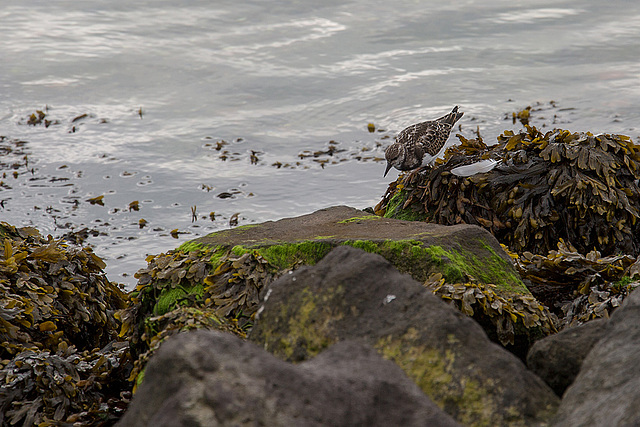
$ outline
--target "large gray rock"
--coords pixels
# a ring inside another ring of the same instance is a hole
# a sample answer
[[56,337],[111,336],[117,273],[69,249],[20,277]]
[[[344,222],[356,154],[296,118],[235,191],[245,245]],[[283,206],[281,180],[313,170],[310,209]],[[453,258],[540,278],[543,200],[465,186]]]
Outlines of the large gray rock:
[[132,401],[119,426],[270,426],[401,426],[458,426],[456,422],[440,409],[393,363],[382,359],[371,347],[351,341],[336,344],[312,360],[295,365],[280,360],[253,344],[231,335],[215,331],[201,330],[179,334],[167,340],[148,364],[144,381]]
[[397,363],[432,400],[464,425],[536,425],[546,423],[555,412],[559,399],[542,380],[530,372],[518,358],[489,340],[481,327],[474,321],[438,298],[409,276],[401,274],[385,258],[343,245],[333,250],[314,267],[303,267],[277,280],[267,287],[264,303],[249,338],[284,360],[294,361],[307,360],[337,341],[360,338],[377,349],[384,357]]
[[640,292],[634,291],[626,298],[622,307],[615,311],[610,319],[606,335],[595,345],[583,362],[580,372],[573,383],[565,392],[555,422],[559,426],[623,426],[640,425]]
[[562,396],[566,389],[572,384],[579,372],[584,359],[598,341],[606,334],[608,323],[607,319],[597,319],[578,326],[565,329],[559,333],[539,340],[533,345],[527,356],[527,367],[541,378],[555,391],[558,396]]

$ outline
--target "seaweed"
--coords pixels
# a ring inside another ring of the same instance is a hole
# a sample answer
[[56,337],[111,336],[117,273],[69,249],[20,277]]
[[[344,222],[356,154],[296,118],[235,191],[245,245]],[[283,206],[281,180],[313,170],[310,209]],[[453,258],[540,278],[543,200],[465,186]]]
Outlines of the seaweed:
[[[265,283],[269,282],[282,273],[255,250],[243,251],[237,255],[230,251],[219,248],[200,250],[196,248],[187,252],[179,250],[147,257],[148,266],[138,271],[135,276],[139,280],[136,289],[131,295],[131,304],[127,308],[117,312],[116,316],[122,323],[120,337],[130,337],[134,344],[138,344],[144,329],[144,320],[150,316],[159,316],[184,306],[212,309],[217,317],[234,322],[239,331],[248,329],[251,325],[259,303],[259,293]],[[142,349],[146,350],[147,346],[142,342]]]
[[[640,247],[640,190],[637,183],[640,176],[640,147],[623,135],[575,133],[560,129],[542,133],[533,126],[526,125],[522,132],[506,131],[498,137],[498,144],[488,147],[481,138],[467,139],[458,134],[461,145],[447,149],[444,161],[440,160],[434,168],[424,168],[401,176],[390,186],[375,210],[378,215],[402,216],[405,211],[431,222],[449,225],[463,223],[479,225],[493,233],[499,241],[518,253],[525,251],[544,253],[554,249],[559,237],[574,246],[581,254],[596,249],[606,256],[622,252],[637,255]],[[466,177],[456,175],[454,168],[475,163],[482,160],[493,160],[498,163],[492,170]]]
[[578,252],[576,248],[561,239],[557,245],[557,250],[550,250],[547,255],[533,254],[527,251],[520,255],[511,254],[522,277],[533,294],[553,311],[563,318],[559,327],[575,326],[596,318],[608,318],[613,310],[619,307],[628,294],[639,285],[637,268],[640,259],[625,254],[604,256],[598,251],[594,250],[584,255]]
[[73,345],[82,350],[105,345],[116,338],[117,322],[109,313],[125,307],[127,298],[120,287],[108,281],[102,270],[105,266],[104,262],[88,248],[77,249],[55,240],[50,236],[46,239],[29,231],[25,232],[3,223],[3,227],[12,230],[14,238],[5,237],[0,257],[0,357],[7,358],[27,349],[56,350],[63,342],[69,346]]
[[103,271],[105,263],[88,248],[71,247],[51,237],[44,238],[33,228],[19,229],[5,223],[0,223],[1,242],[0,259],[0,424],[49,425],[65,422],[77,422],[86,425],[117,419],[127,406],[131,388],[126,381],[131,362],[128,342],[117,338],[118,325],[113,312],[126,307],[127,297],[119,286],[108,281]]
[[232,333],[242,338],[246,338],[245,332],[238,327],[236,322],[230,321],[220,316],[214,308],[181,306],[162,315],[149,317],[144,320],[144,331],[140,338],[147,345],[146,350],[138,356],[129,375],[128,380],[133,383],[134,394],[138,385],[142,381],[145,367],[149,359],[157,350],[162,342],[169,337],[181,332],[196,329],[213,329]]
[[191,245],[185,245],[183,249],[147,257],[148,266],[137,272],[138,284],[135,290],[131,293],[129,306],[116,312],[115,316],[121,323],[119,337],[130,340],[135,362],[128,379],[137,386],[143,376],[144,368],[148,360],[166,338],[182,331],[201,328],[221,330],[245,338],[247,330],[251,327],[258,308],[260,290],[277,276],[277,269],[255,250],[242,251],[236,255],[232,251],[218,247],[210,248]]
[[447,283],[441,275],[436,275],[425,282],[425,287],[446,301],[452,302],[463,313],[474,318],[482,324],[487,319],[493,324],[496,331],[498,341],[504,346],[515,343],[516,332],[537,330],[536,334],[540,336],[546,336],[557,332],[558,318],[552,313],[534,297],[530,295],[515,294],[508,296],[498,294],[495,290],[496,286],[491,284],[471,283]]

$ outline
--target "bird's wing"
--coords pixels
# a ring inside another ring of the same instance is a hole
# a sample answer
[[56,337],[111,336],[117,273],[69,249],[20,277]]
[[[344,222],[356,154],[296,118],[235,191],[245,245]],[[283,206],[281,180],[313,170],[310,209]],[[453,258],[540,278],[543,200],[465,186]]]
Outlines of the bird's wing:
[[439,131],[439,124],[435,122],[427,122],[427,125],[424,127],[418,140],[423,147],[424,147],[425,151],[431,155],[435,155],[439,150],[440,147],[437,147],[440,132]]
[[401,131],[397,138],[397,142],[406,144],[411,141],[415,142],[419,142],[422,135],[426,132],[428,128],[434,125],[434,122],[430,121],[426,121],[412,125],[408,127]]

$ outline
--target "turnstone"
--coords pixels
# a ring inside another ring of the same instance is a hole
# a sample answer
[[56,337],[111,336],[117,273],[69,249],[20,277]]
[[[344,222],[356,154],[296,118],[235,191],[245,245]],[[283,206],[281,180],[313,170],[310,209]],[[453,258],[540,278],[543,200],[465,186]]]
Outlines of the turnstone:
[[455,106],[449,114],[432,121],[427,121],[412,125],[406,128],[399,133],[396,138],[396,142],[390,145],[385,151],[385,155],[387,164],[384,176],[388,173],[392,166],[401,171],[408,171],[432,163],[447,140],[454,124],[463,116],[464,112],[458,112],[458,106]]

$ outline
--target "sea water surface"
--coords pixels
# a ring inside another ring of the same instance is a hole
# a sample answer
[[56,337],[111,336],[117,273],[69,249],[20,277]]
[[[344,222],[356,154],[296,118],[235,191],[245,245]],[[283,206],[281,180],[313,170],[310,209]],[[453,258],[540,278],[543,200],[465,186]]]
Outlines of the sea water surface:
[[[640,2],[618,1],[373,1],[243,0],[73,1],[23,0],[3,2],[0,8],[0,169],[0,220],[19,226],[32,226],[55,237],[85,229],[86,241],[106,261],[109,279],[134,286],[133,273],[145,265],[145,255],[165,252],[189,239],[228,227],[237,219],[239,225],[294,216],[337,204],[363,208],[377,204],[396,172],[384,178],[383,149],[398,131],[413,123],[443,115],[457,104],[465,114],[456,132],[469,137],[479,131],[489,144],[505,129],[519,129],[510,121],[511,113],[533,105],[532,125],[583,131],[621,133],[637,138],[640,133]],[[41,124],[29,125],[29,117],[39,109],[46,115]],[[87,200],[102,196],[102,205]]]

